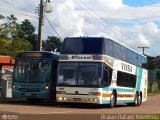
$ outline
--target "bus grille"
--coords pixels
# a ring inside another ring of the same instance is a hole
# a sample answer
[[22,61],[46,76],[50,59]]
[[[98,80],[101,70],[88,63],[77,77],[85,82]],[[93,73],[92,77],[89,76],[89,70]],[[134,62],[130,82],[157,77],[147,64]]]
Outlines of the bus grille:
[[24,92],[40,92],[40,88],[19,88],[19,91]]

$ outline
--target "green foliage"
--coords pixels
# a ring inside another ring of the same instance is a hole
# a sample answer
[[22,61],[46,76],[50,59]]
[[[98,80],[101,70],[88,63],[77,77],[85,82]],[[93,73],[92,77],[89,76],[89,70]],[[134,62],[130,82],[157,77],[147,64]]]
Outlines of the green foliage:
[[13,15],[12,15],[5,17],[1,15],[0,14],[0,19],[6,19],[3,21],[8,21],[0,25],[0,47],[1,45],[0,50],[0,55],[5,55],[16,56],[16,54],[23,51],[30,50],[32,49],[32,44],[30,44],[30,42],[26,40],[20,38],[18,34],[21,30],[21,25],[16,22],[17,20],[17,18]]
[[155,57],[152,57],[148,56],[147,59],[148,69],[151,70],[155,70],[157,66],[157,64],[154,60],[153,62],[154,58]]
[[[2,19],[5,23],[0,24],[0,55],[5,55],[16,56],[16,54],[23,51],[32,50],[34,51],[37,50],[38,38],[37,34],[35,34],[35,28],[30,21],[26,19],[19,24],[18,22],[17,24],[17,18],[13,15],[12,15],[5,17],[1,15],[0,14],[0,19]],[[47,40],[43,41],[43,49],[47,51],[54,51],[56,48],[58,52],[59,51],[60,51],[62,44],[61,40],[59,38],[52,36],[48,36]]]
[[2,15],[0,15],[0,19],[4,19],[4,16]]
[[35,33],[35,28],[29,20],[26,19],[23,21],[22,22],[20,25],[20,30],[19,30],[17,35],[18,35],[19,38],[30,43],[31,45],[32,43],[33,48],[31,49],[35,51],[36,49],[37,51],[37,35]]
[[1,45],[0,50],[0,55],[8,55],[8,50],[10,43],[10,41],[6,39],[0,39],[0,47]]
[[16,56],[17,53],[25,51],[28,51],[32,49],[32,45],[27,42],[23,41],[19,39],[17,39],[13,40],[10,44],[9,51],[11,51],[10,54],[10,56]]
[[29,50],[32,48],[32,45],[27,42],[23,41],[19,39],[10,40],[6,39],[0,39],[0,44],[1,46],[0,51],[0,55],[7,55],[15,57],[17,53]]
[[47,51],[56,51],[54,50],[60,51],[61,47],[62,47],[62,43],[60,39],[54,36],[48,36],[48,39],[45,41],[43,41],[43,49]]
[[158,94],[160,94],[160,89],[157,90],[153,92],[150,90],[148,90],[148,93],[151,94],[155,94],[153,93]]
[[[16,24],[17,19],[14,15],[11,15],[6,17],[7,21],[7,22],[1,25],[0,32],[0,38],[8,38],[12,39],[16,37],[17,32],[18,28],[17,30],[18,26],[17,22]],[[5,17],[2,17],[3,20]]]

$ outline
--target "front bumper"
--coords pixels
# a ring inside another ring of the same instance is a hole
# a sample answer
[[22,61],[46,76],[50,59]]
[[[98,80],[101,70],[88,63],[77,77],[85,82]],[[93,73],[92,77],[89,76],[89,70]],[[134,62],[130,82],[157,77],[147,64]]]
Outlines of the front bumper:
[[84,95],[67,95],[57,94],[56,97],[57,102],[63,102],[68,103],[66,102],[71,103],[89,103],[98,104],[102,104],[102,98],[98,96]]

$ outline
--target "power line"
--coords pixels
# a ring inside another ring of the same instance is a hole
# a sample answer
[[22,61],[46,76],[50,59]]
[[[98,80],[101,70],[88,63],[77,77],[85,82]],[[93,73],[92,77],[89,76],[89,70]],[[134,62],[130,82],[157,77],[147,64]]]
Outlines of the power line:
[[[107,36],[109,33],[107,33],[102,27],[99,26],[99,25],[97,24],[98,22],[96,21],[96,24],[92,24],[92,25],[94,25],[94,26],[97,25],[96,28],[99,29],[100,31],[103,31]],[[89,21],[86,18],[82,17],[80,14],[76,13],[77,15],[89,23]],[[62,0],[59,0],[60,2],[63,3],[63,1]],[[63,11],[66,12],[66,11]],[[74,1],[73,1],[74,2]],[[78,4],[77,4],[78,5]],[[91,23],[90,24],[91,24]]]
[[13,7],[17,9],[17,8],[23,11],[28,12],[33,14],[35,13],[32,13],[32,12],[25,9],[21,7],[17,6],[14,4],[7,1],[0,0],[0,2],[4,3],[8,5],[12,6],[13,9]]
[[[96,24],[97,24],[97,27],[99,30],[103,31],[107,36],[109,33],[106,33],[106,31],[104,31],[104,29],[100,27],[98,24],[100,23],[98,21],[99,21],[99,19],[92,15],[88,11],[85,11],[89,15],[93,17],[96,18]],[[73,1],[76,5],[79,6],[81,9],[85,9],[81,6],[77,2]],[[89,23],[90,22],[78,14],[78,16],[79,16]],[[128,41],[127,42],[122,39],[120,40],[124,42],[127,43]],[[61,3],[63,3],[63,1],[62,0],[58,0],[61,1]],[[113,35],[113,30],[111,29]],[[104,24],[100,24],[104,26]],[[98,20],[97,20],[98,19]],[[102,22],[102,21],[101,21]],[[98,23],[98,24],[97,24]],[[94,24],[95,25],[95,24]],[[107,28],[108,29],[108,28]],[[109,28],[110,29],[110,28]]]
[[52,24],[51,24],[49,20],[44,13],[44,17],[45,17],[47,21],[50,25],[59,38],[62,39],[60,35],[58,33],[54,28]]
[[51,21],[49,22],[52,22],[52,25],[57,27],[62,33],[66,32],[72,34],[72,32],[71,32],[62,26],[63,25],[60,26],[55,23]]
[[25,16],[33,18],[39,18],[35,16],[34,16],[21,13],[19,13],[12,11],[1,8],[0,7],[1,11],[0,12],[5,11],[3,12],[12,13],[19,15]]
[[[91,9],[82,0],[79,1],[84,5],[85,5],[86,8],[89,9],[92,13],[96,15],[95,16],[86,11],[85,11],[86,13],[93,17],[96,18],[97,21],[100,21],[104,27],[105,26],[107,28],[110,29],[112,32],[120,34],[124,38],[129,40],[131,40],[127,35],[125,35],[122,33],[118,31],[116,29],[113,29],[113,27],[110,24],[107,24],[108,26],[106,26],[106,22],[103,21],[103,20],[100,19],[100,18],[97,18],[98,15]],[[83,7],[79,5],[77,2],[74,1],[74,0],[73,1],[78,6],[83,9]],[[139,43],[137,44],[137,47],[140,43],[142,46],[143,44],[136,40],[136,42]],[[127,42],[130,42],[128,41],[126,42],[126,41],[123,40],[120,40],[124,42],[127,43]],[[109,26],[109,27],[108,27]],[[157,52],[157,51],[156,52]]]
[[[106,23],[106,22],[103,21],[102,19],[99,18],[97,18],[98,15],[91,9],[81,0],[80,1],[82,4],[85,5],[87,9],[89,9],[94,15],[93,15],[88,12],[87,12],[91,16],[94,17],[97,21],[100,21],[102,23],[103,26],[112,31],[114,33],[121,35],[119,37],[121,36],[122,37],[122,39],[124,38],[124,39],[131,40],[132,39],[122,33],[113,28],[113,26],[110,25],[111,25]],[[74,2],[83,9],[83,7],[80,6],[78,3],[74,1]],[[128,41],[127,42],[123,40],[120,40],[126,43],[127,43]],[[140,42],[139,44],[141,44]],[[94,16],[94,15],[96,15]],[[106,25],[107,24],[107,25]],[[108,25],[108,26],[107,25]]]
[[[3,5],[1,8],[1,9],[8,11],[10,11],[12,9],[14,9],[18,11],[21,10],[21,12],[25,13],[24,12],[37,16],[33,13],[31,13],[31,12],[24,9],[20,8],[16,6],[14,6],[12,4],[8,4],[8,3],[5,2],[5,3],[1,1],[0,1]],[[6,6],[9,5],[11,6],[12,5],[12,7],[8,8],[10,9],[7,8],[10,6]],[[2,7],[6,7],[7,9],[3,9]],[[13,12],[12,10],[11,12]],[[16,14],[18,14],[17,12]],[[20,14],[21,14],[21,13],[20,12]]]
[[143,52],[142,52],[144,56],[145,52],[145,49],[149,49],[151,47],[145,47],[147,46],[143,47],[138,47],[138,48],[142,49]]

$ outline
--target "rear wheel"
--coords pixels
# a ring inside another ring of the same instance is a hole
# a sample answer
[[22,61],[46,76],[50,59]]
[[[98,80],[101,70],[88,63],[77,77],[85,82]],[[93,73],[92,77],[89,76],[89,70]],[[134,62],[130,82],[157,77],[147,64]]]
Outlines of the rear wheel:
[[109,106],[110,108],[114,108],[116,103],[116,97],[115,92],[112,92],[110,99],[110,103]]
[[142,99],[141,94],[137,93],[136,94],[134,100],[134,102],[133,103],[129,103],[126,105],[135,106],[140,106],[142,103]]
[[141,94],[137,94],[137,106],[140,106],[142,103],[142,99]]

